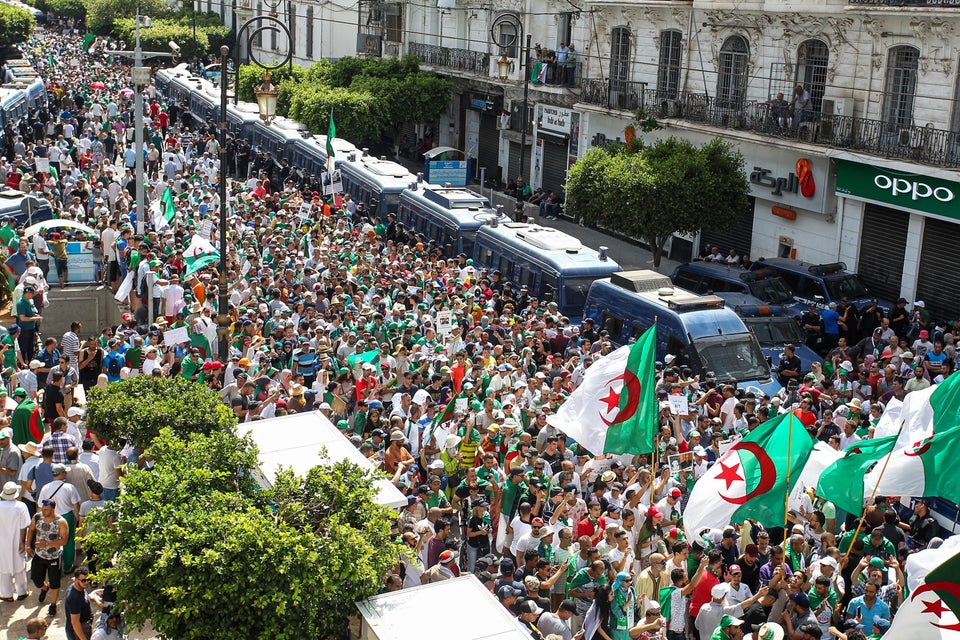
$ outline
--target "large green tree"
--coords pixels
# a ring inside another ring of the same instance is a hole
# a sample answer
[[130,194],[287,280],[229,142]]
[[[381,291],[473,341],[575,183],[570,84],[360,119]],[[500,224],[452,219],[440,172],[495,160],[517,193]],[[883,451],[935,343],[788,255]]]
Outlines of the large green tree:
[[717,138],[699,148],[687,141],[671,137],[646,146],[639,144],[592,148],[569,170],[566,184],[567,212],[587,224],[614,229],[643,240],[651,249],[655,266],[659,266],[666,243],[674,233],[693,234],[703,229],[728,230],[748,206],[749,183],[743,169],[743,157],[728,144]]
[[35,26],[35,20],[32,14],[24,9],[0,3],[0,47],[6,47],[16,45],[25,41],[30,37]]
[[[278,113],[299,120],[315,133],[323,134],[327,131],[330,109],[333,108],[339,136],[357,141],[378,140],[385,135],[397,141],[401,129],[406,123],[434,122],[448,106],[452,86],[450,82],[432,73],[420,70],[418,60],[411,56],[384,59],[344,57],[335,62],[319,61],[307,69],[294,68],[292,74],[285,69],[275,71],[272,80],[280,89]],[[252,100],[254,87],[262,81],[263,70],[254,66],[241,67],[239,97],[244,100]]]
[[130,438],[139,447],[147,447],[164,427],[171,427],[177,434],[231,432],[237,422],[234,414],[222,401],[219,395],[202,386],[178,376],[174,378],[158,378],[150,376],[138,376],[127,380],[109,384],[106,389],[92,388],[88,392],[87,426],[107,442],[116,443],[120,437]]
[[274,490],[262,490],[255,485],[256,453],[252,442],[227,432],[181,438],[171,429],[163,429],[146,452],[156,462],[153,471],[133,471],[125,478],[120,497],[92,519],[93,532],[87,539],[101,558],[113,558],[111,566],[100,571],[97,577],[114,585],[128,621],[136,626],[149,621],[162,637],[184,640],[233,640],[237,637],[291,639],[340,637],[354,601],[376,594],[386,571],[395,563],[402,549],[391,538],[389,509],[375,504],[373,479],[349,462],[315,468],[304,479],[287,472],[280,474]]
[[149,16],[153,18],[170,16],[173,12],[166,0],[83,0],[86,8],[87,16],[87,29],[98,35],[110,35],[113,27],[114,20],[118,18],[131,18],[136,15],[138,10],[141,15]]

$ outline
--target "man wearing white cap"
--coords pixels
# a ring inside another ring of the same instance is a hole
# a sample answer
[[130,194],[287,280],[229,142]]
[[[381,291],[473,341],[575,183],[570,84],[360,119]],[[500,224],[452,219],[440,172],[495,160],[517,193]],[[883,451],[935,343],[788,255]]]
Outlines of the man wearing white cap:
[[30,517],[26,505],[18,500],[20,493],[20,486],[15,482],[6,482],[0,493],[0,600],[10,602],[14,601],[14,590],[19,601],[28,597],[25,554],[26,548],[26,536],[30,523]]
[[710,638],[718,628],[723,630],[731,624],[723,624],[723,621],[729,618],[737,621],[737,626],[743,622],[731,616],[742,616],[744,610],[765,596],[770,588],[766,586],[761,587],[755,595],[738,604],[729,604],[726,599],[728,588],[726,583],[721,582],[711,589],[711,601],[701,606],[695,621],[695,626],[699,633],[699,637],[703,640]]

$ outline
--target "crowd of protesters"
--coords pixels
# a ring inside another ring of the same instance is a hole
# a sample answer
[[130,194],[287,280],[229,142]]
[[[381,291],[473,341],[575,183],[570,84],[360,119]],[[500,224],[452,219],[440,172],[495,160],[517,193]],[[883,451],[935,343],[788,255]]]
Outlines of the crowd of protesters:
[[[838,450],[871,435],[887,403],[948,376],[957,364],[956,328],[933,320],[920,302],[887,313],[811,309],[801,322],[825,360],[803,376],[788,351],[779,371],[794,383],[774,397],[742,392],[733,381],[694,377],[683,354],[666,355],[657,367],[657,399],[662,413],[657,456],[607,455],[585,450],[548,422],[596,361],[617,348],[591,319],[572,325],[551,300],[540,300],[462,255],[450,257],[394,220],[373,218],[348,196],[321,197],[320,179],[239,139],[221,148],[214,123],[196,123],[186,105],[169,102],[151,86],[144,89],[147,206],[134,205],[133,88],[126,60],[108,55],[115,43],[98,41],[85,53],[80,35],[39,32],[23,49],[46,79],[49,103],[3,134],[0,181],[48,200],[58,218],[81,222],[96,233],[65,228],[24,238],[11,221],[0,228],[12,277],[15,321],[2,339],[4,414],[0,441],[0,600],[27,599],[28,579],[14,556],[29,551],[31,580],[55,616],[62,574],[76,570],[72,589],[84,591],[87,568],[79,565],[76,538],[88,509],[117,496],[126,465],[137,463],[133,443],[103,442],[85,427],[80,387],[103,386],[138,375],[185,377],[218,391],[242,422],[302,412],[323,414],[409,497],[397,520],[398,535],[411,550],[384,581],[386,591],[407,588],[471,572],[528,628],[534,639],[731,638],[810,640],[883,634],[903,596],[902,565],[907,554],[941,542],[927,504],[885,496],[864,511],[863,537],[852,535],[862,514],[844,514],[811,490],[786,530],[742,521],[688,541],[682,530],[683,509],[691,488],[720,455],[721,441],[749,432],[778,413],[795,412],[814,438]],[[93,252],[98,281],[118,292],[125,313],[118,327],[82,327],[78,322],[58,337],[43,330],[52,266],[62,286],[70,283],[63,246],[72,240]],[[220,294],[217,264],[191,272],[184,249],[197,233],[216,246],[218,211],[229,204],[226,257],[231,332],[227,354],[211,338]],[[158,231],[150,210],[170,189],[178,215]],[[77,616],[67,595],[68,637],[88,639]],[[688,414],[671,414],[668,395],[687,395]],[[191,339],[171,346],[163,334],[185,326]],[[841,332],[827,345],[821,335],[840,319]],[[227,179],[229,203],[219,201],[218,180]],[[452,326],[438,327],[439,312],[452,312]],[[692,460],[679,468],[668,463],[682,453]],[[50,173],[37,172],[37,158],[49,159]]]

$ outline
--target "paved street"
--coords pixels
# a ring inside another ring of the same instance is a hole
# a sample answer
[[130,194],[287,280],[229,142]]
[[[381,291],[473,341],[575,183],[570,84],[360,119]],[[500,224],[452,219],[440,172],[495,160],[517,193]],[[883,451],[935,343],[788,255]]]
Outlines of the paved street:
[[[33,617],[44,617],[50,626],[45,637],[49,640],[66,640],[66,635],[64,627],[65,619],[62,605],[66,587],[69,583],[69,578],[65,576],[61,593],[60,604],[58,614],[55,618],[46,618],[46,612],[49,601],[41,605],[37,602],[36,589],[31,588],[31,595],[26,601],[12,603],[0,602],[0,620],[7,621],[3,635],[0,635],[0,640],[16,640],[26,636],[26,622]],[[152,629],[148,628],[142,631],[132,630],[129,634],[130,640],[147,640],[156,637]]]

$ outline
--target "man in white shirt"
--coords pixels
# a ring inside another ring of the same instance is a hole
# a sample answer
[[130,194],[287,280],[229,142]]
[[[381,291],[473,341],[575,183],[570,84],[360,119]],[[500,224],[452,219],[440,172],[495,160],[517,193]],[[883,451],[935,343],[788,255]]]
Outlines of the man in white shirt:
[[751,598],[753,595],[752,591],[748,585],[742,583],[742,571],[739,565],[735,564],[730,566],[728,570],[729,582],[725,583],[726,591],[726,598],[729,603],[738,605]]

